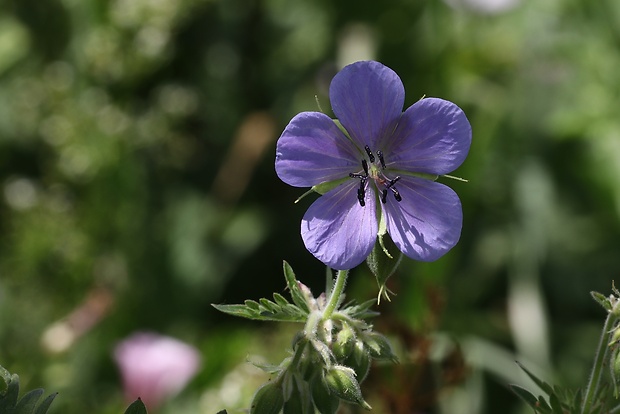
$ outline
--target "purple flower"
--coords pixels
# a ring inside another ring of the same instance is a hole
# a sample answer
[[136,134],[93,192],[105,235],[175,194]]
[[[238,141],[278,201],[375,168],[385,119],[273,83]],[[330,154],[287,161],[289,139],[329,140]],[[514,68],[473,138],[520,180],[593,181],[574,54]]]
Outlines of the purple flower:
[[353,268],[364,261],[380,236],[387,232],[397,247],[408,257],[422,261],[434,261],[452,248],[459,240],[462,224],[462,211],[459,198],[451,188],[434,181],[438,176],[450,173],[462,164],[469,150],[471,139],[471,127],[463,111],[451,102],[436,98],[421,99],[403,112],[404,86],[394,71],[378,62],[364,61],[345,66],[332,80],[329,93],[333,111],[337,121],[320,112],[303,112],[294,117],[283,132],[277,144],[275,168],[278,175],[287,184],[297,187],[312,187],[323,195],[310,206],[302,220],[301,233],[306,248],[317,258],[332,268],[340,270]]
[[152,333],[136,333],[117,345],[114,352],[114,356],[122,376],[126,400],[130,403],[140,397],[149,410],[157,409],[164,401],[178,393],[196,373],[200,365],[201,359],[200,355],[196,349],[185,343],[173,338]]

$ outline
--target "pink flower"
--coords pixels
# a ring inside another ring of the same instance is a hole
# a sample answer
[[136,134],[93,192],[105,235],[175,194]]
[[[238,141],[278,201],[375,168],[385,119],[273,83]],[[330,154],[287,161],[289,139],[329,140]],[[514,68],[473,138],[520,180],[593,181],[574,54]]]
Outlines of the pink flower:
[[140,397],[148,409],[154,409],[162,405],[164,401],[174,396],[181,391],[198,370],[201,360],[199,352],[193,347],[176,339],[152,333],[141,332],[133,334],[117,345],[114,351],[114,358],[121,372],[126,400],[130,403]]

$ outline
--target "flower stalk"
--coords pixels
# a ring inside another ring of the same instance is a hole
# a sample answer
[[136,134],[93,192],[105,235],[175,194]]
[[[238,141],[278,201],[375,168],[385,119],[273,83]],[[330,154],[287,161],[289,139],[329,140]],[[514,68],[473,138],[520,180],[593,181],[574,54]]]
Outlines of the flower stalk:
[[620,319],[618,304],[617,302],[613,310],[609,312],[602,330],[602,332],[596,353],[593,367],[584,398],[581,414],[587,414],[591,412],[593,406],[596,401],[605,363],[608,358],[610,348],[609,346],[614,327]]
[[341,298],[345,288],[348,275],[348,270],[339,270],[337,273],[336,280],[332,289],[326,306],[322,318],[324,321],[330,319],[332,315],[337,308],[340,302],[341,302]]

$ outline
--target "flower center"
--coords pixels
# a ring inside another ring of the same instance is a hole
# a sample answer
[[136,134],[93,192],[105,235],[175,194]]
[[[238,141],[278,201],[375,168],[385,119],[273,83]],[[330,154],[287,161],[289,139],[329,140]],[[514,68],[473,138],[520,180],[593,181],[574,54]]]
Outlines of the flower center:
[[380,198],[384,205],[387,201],[388,190],[393,193],[395,200],[399,202],[403,199],[394,185],[400,180],[400,176],[391,179],[382,172],[386,169],[386,163],[382,151],[378,150],[375,157],[369,146],[365,146],[366,153],[370,162],[370,168],[366,158],[361,160],[362,167],[362,171],[354,173],[350,173],[348,177],[360,179],[360,185],[357,190],[357,198],[359,203],[363,208],[365,205],[365,193],[369,179],[372,179],[381,195]]

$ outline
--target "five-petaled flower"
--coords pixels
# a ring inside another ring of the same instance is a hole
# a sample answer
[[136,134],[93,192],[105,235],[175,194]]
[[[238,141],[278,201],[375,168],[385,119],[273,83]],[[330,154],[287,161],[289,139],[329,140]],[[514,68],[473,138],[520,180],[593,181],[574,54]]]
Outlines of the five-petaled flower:
[[466,157],[471,143],[471,126],[463,111],[451,102],[436,98],[421,99],[403,112],[404,86],[396,73],[378,62],[362,61],[346,66],[332,80],[329,91],[330,100],[337,122],[321,112],[303,112],[293,117],[277,142],[275,167],[278,175],[287,184],[297,187],[311,187],[324,194],[310,206],[302,220],[301,235],[306,248],[323,263],[337,270],[349,269],[361,264],[370,253],[379,236],[387,232],[397,247],[408,257],[422,261],[436,261],[458,242],[462,226],[462,210],[459,198],[451,188],[435,181],[438,176],[448,174],[460,166]]

